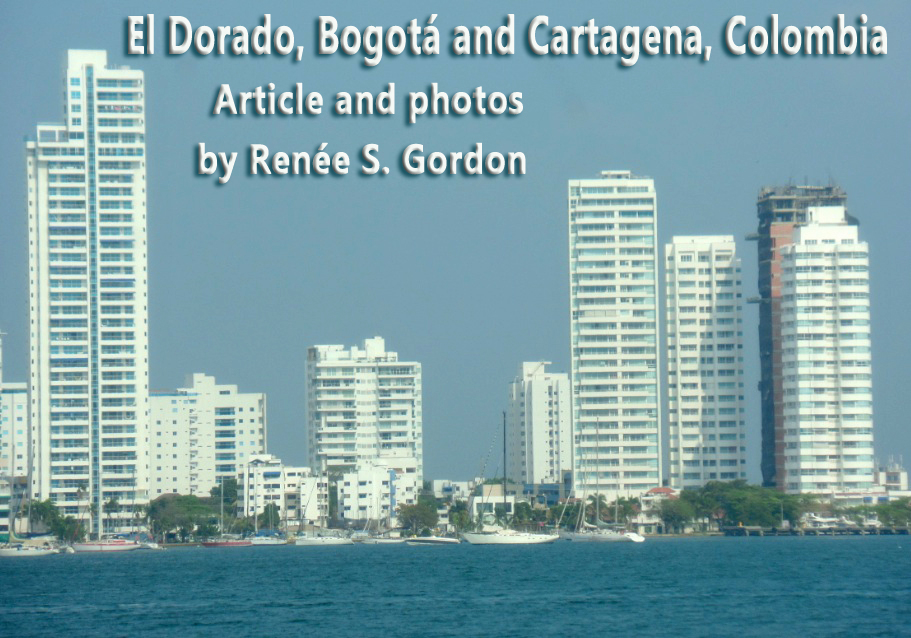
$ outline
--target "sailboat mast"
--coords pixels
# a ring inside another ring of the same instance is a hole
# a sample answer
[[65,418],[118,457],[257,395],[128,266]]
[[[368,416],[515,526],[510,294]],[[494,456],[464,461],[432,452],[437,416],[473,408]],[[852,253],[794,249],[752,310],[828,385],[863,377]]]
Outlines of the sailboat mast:
[[220,486],[220,521],[219,519],[220,534],[223,535],[224,533],[223,521],[224,513],[224,500],[223,489],[224,477],[221,477]]
[[[600,485],[600,475],[599,477],[600,469],[600,417],[597,421],[596,432],[596,484]],[[595,495],[596,511],[595,524],[599,526],[600,520],[600,492],[596,491]]]
[[503,492],[504,515],[504,519],[506,519],[507,511],[507,498],[506,494],[507,488],[507,455],[506,432],[506,411],[503,411],[503,465],[504,469]]

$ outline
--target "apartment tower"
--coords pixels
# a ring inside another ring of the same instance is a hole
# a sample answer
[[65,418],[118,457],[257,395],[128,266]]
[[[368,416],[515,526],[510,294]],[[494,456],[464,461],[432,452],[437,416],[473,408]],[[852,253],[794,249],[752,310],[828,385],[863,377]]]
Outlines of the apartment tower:
[[578,493],[599,493],[610,501],[618,496],[636,496],[661,485],[661,440],[657,306],[657,198],[653,179],[611,169],[594,178],[568,181],[572,413],[574,441],[574,487]]
[[803,186],[788,185],[762,188],[757,199],[758,231],[747,238],[757,240],[758,254],[759,323],[761,426],[762,441],[761,466],[764,486],[784,488],[777,478],[783,473],[785,452],[784,442],[781,356],[781,248],[791,243],[794,227],[807,222],[807,208],[811,206],[845,206],[847,197],[845,192],[837,185],[819,186]]
[[236,385],[218,384],[214,377],[200,373],[189,375],[185,387],[172,391],[152,392],[150,399],[150,494],[153,499],[165,493],[208,495],[212,489],[227,479],[236,478],[240,470],[252,457],[265,454],[267,439],[267,402],[265,393],[240,393]]
[[733,236],[676,236],[665,248],[668,424],[669,430],[668,450],[670,486],[675,489],[698,488],[713,480],[746,479],[743,362],[742,290],[741,266]]
[[383,337],[365,339],[361,349],[355,346],[348,349],[341,345],[319,345],[308,348],[307,371],[307,390],[309,463],[314,472],[349,472],[378,463],[383,463],[400,474],[414,475],[419,486],[423,479],[422,426],[422,370],[419,362],[400,361],[397,353],[386,350]]
[[63,513],[84,521],[92,535],[131,526],[135,509],[148,502],[149,461],[148,456],[148,351],[145,121],[143,72],[109,64],[105,51],[69,50],[63,77],[64,119],[60,124],[38,124],[35,138],[26,142],[27,205],[29,237],[29,369],[30,423],[33,445],[31,497],[54,500]]
[[522,484],[563,484],[564,474],[572,471],[572,437],[569,378],[567,374],[548,372],[546,368],[549,362],[526,362],[521,365],[520,372],[509,386],[509,407],[507,413],[507,476],[512,480]]
[[794,229],[791,243],[781,249],[781,272],[782,412],[783,472],[778,475],[778,487],[792,493],[834,494],[869,490],[874,487],[873,427],[868,256],[868,245],[858,239],[858,228],[847,215],[843,206],[808,207],[805,223]]

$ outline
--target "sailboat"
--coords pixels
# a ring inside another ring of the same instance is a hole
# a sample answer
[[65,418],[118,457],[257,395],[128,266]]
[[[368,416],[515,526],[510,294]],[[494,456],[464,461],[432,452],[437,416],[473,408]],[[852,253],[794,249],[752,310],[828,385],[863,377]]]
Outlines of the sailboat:
[[[294,540],[294,545],[299,546],[324,546],[353,545],[354,541],[349,537],[341,535],[339,531],[331,530],[325,527],[325,517],[320,513],[317,518],[318,527],[312,528],[309,531],[303,532],[303,518],[304,512],[308,510],[310,501],[314,494],[318,489],[318,480],[313,485],[305,505],[300,510],[299,530]],[[323,474],[319,477],[324,477],[328,484],[328,474]]]
[[[557,534],[539,534],[516,531],[496,524],[491,513],[482,518],[481,530],[476,532],[462,532],[462,538],[467,542],[474,545],[541,544],[548,544],[560,539]],[[503,415],[503,466],[504,470],[503,485],[504,517],[506,512],[507,494],[506,459],[507,452],[506,447],[506,414],[504,410]]]
[[224,512],[223,477],[220,483],[220,497],[221,505],[219,523],[220,536],[216,539],[212,539],[202,542],[201,545],[207,548],[230,547],[237,547],[252,546],[251,540],[231,537],[224,533]]
[[17,544],[0,547],[0,557],[33,557],[50,555],[59,553],[58,549],[54,547],[41,547],[30,545]]
[[327,535],[323,536],[318,533],[311,535],[297,536],[294,544],[297,546],[324,546],[347,545],[353,545],[354,543],[351,538],[341,536]]
[[[71,544],[72,549],[77,553],[100,552],[120,552],[137,550],[144,548],[142,543],[135,539],[127,538],[123,535],[119,534],[108,534],[102,535],[100,529],[96,534],[96,538],[81,542],[75,542]],[[99,527],[103,527],[103,518],[100,522]]]
[[425,537],[414,537],[405,539],[408,545],[415,546],[427,546],[450,545],[455,545],[460,544],[461,541],[457,538],[442,536],[429,536]]
[[[41,546],[34,544],[34,539],[21,539],[16,536],[15,525],[21,503],[21,498],[15,512],[11,512],[9,518],[8,542],[0,547],[0,557],[15,557],[19,558],[44,556],[59,553],[58,548],[46,542]],[[9,481],[11,500],[13,492],[13,482],[11,477]]]
[[573,531],[561,531],[559,535],[561,539],[577,542],[634,542],[639,543],[644,542],[645,538],[635,532],[598,527],[597,525],[592,525],[583,521],[582,525],[577,529]]
[[[577,523],[574,530],[562,530],[559,534],[561,539],[577,542],[631,542],[642,543],[645,539],[640,534],[610,527],[605,527],[600,520],[600,494],[596,492],[594,496],[595,510],[595,524],[585,522],[585,502],[582,500]],[[615,510],[614,521],[618,519],[618,503],[615,501]],[[599,432],[596,430],[596,450],[599,450]]]
[[[283,545],[287,544],[287,539],[273,528],[272,513],[272,508],[269,508],[269,529],[261,532],[258,528],[259,515],[256,512],[256,506],[254,506],[254,535],[248,539],[252,546],[268,546]],[[256,491],[257,483],[254,483],[254,504],[257,504]]]
[[73,549],[77,553],[90,552],[115,552],[130,551],[139,549],[143,549],[143,545],[137,541],[116,536],[106,535],[99,539],[76,543],[71,544]]

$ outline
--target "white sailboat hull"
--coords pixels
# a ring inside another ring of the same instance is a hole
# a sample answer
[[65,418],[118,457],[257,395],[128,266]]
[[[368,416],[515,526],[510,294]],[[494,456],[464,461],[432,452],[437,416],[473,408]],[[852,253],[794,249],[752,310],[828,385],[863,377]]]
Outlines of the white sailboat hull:
[[595,530],[593,531],[581,531],[577,532],[569,531],[560,532],[560,538],[566,540],[577,542],[644,542],[645,538],[634,532],[619,532],[612,530]]
[[559,535],[547,534],[536,534],[506,530],[500,530],[493,532],[481,532],[463,533],[462,538],[467,542],[474,545],[500,545],[523,544],[547,544],[552,543],[559,539]]
[[416,537],[407,539],[407,544],[416,546],[423,545],[445,545],[460,544],[460,540],[456,538],[430,536],[432,537]]
[[50,548],[26,546],[21,546],[0,548],[0,557],[33,557],[44,556],[58,553],[58,549],[54,548]]
[[282,538],[268,537],[253,537],[249,539],[252,546],[266,546],[283,545],[287,544],[287,540]]
[[98,541],[94,542],[76,543],[71,544],[76,553],[92,552],[120,552],[141,549],[144,547],[139,543],[134,541]]
[[349,545],[354,545],[353,541],[349,538],[339,537],[298,537],[295,541],[295,546],[326,546]]

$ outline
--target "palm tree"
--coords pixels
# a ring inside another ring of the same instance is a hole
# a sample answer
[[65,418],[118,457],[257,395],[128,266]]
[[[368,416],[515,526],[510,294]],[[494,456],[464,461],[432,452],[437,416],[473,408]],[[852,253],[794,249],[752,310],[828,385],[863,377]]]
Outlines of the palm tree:
[[620,523],[627,524],[640,510],[640,502],[638,498],[630,498],[621,496],[616,499],[613,504],[615,512],[615,523]]
[[602,517],[608,508],[606,498],[600,494],[588,496],[586,510],[586,517],[589,517],[597,523],[601,522]]
[[[103,512],[106,516],[108,523],[114,517],[111,515],[116,514],[120,511],[121,507],[116,497],[111,497],[109,501],[105,502],[102,507]],[[109,528],[114,527],[109,524],[108,526]]]

